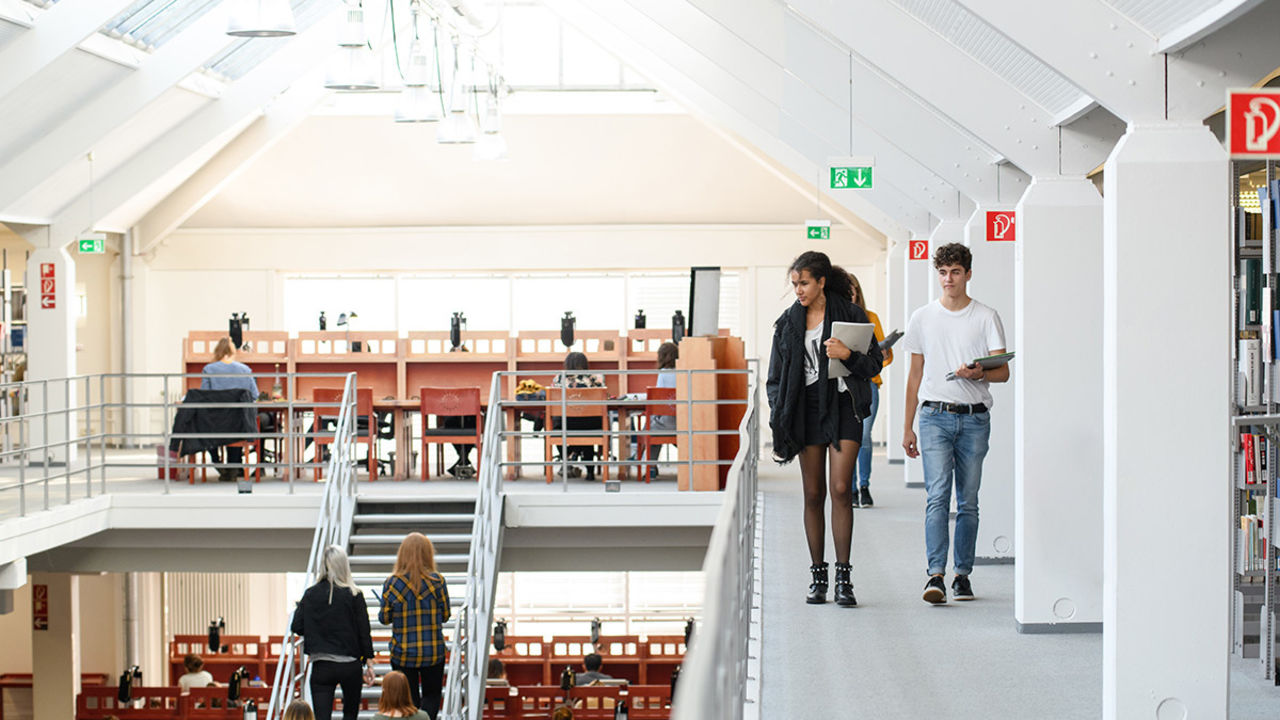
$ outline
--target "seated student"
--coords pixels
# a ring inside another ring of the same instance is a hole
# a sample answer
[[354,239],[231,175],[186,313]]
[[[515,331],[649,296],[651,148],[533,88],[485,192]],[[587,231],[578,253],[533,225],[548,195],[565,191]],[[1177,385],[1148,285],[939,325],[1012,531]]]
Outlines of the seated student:
[[[452,444],[459,458],[447,471],[451,476],[461,479],[470,479],[475,477],[475,469],[470,460],[470,454],[474,446],[470,444]],[[465,416],[444,416],[440,418],[440,427],[444,428],[467,429],[474,429],[476,425],[476,419],[474,415]],[[451,348],[449,352],[470,352],[464,345]]]
[[200,655],[188,654],[184,658],[183,663],[186,673],[179,678],[178,684],[183,695],[189,694],[192,687],[201,688],[216,684],[210,672],[203,669],[204,663]]
[[554,710],[551,716],[551,720],[573,720],[573,712],[571,708],[566,705],[561,705]]
[[[657,351],[657,362],[658,370],[656,388],[676,388],[676,375],[674,371],[678,357],[678,346],[672,342],[664,342]],[[659,416],[652,418],[650,431],[671,433],[675,431],[675,416]],[[649,460],[655,459],[660,452],[662,446],[650,446]],[[649,467],[649,475],[651,479],[658,477],[658,469],[655,464]]]
[[490,658],[488,665],[486,680],[486,686],[492,686],[505,687],[509,685],[505,672],[505,666],[499,658]]
[[412,720],[430,720],[428,713],[416,707],[412,701],[409,682],[405,674],[399,671],[392,670],[382,677],[382,691],[378,702],[377,713],[373,716],[373,720],[388,720],[392,718],[406,718]]
[[576,677],[575,685],[579,686],[583,686],[595,684],[602,680],[612,680],[611,676],[600,672],[602,665],[602,656],[596,653],[592,653],[584,656],[583,666],[585,671],[577,674]]
[[[602,376],[592,373],[577,373],[563,372],[554,378],[552,386],[566,388],[602,388],[606,386]],[[602,424],[598,417],[567,417],[567,430],[602,430]],[[586,370],[589,368],[587,356],[580,352],[571,352],[565,357],[564,370]],[[584,457],[594,460],[597,452],[593,446],[569,445],[569,459],[580,459]],[[595,480],[595,466],[587,466],[586,473],[587,480]],[[582,471],[575,466],[570,466],[570,477],[579,477]],[[558,419],[553,425],[552,430],[559,429]]]
[[[201,389],[212,390],[247,389],[256,400],[259,395],[259,389],[255,378],[247,376],[253,372],[249,366],[235,360],[236,350],[230,337],[223,337],[218,342],[214,351],[214,361],[203,366],[202,373]],[[226,447],[226,463],[230,465],[240,464],[243,460],[243,447]],[[219,480],[235,480],[241,471],[236,468],[218,468]],[[214,451],[215,462],[222,462],[219,453]]]

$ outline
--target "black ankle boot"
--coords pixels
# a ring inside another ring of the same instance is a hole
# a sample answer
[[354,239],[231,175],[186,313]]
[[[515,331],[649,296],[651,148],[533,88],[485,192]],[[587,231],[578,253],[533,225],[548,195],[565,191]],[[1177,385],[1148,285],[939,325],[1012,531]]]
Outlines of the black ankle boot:
[[828,572],[828,565],[826,562],[811,564],[812,581],[806,601],[809,604],[822,604],[826,602],[826,597],[829,585]]
[[847,563],[841,563],[837,562],[835,565],[836,575],[836,582],[834,595],[834,599],[837,604],[842,607],[855,607],[857,603],[853,593],[853,587],[851,581],[851,566]]

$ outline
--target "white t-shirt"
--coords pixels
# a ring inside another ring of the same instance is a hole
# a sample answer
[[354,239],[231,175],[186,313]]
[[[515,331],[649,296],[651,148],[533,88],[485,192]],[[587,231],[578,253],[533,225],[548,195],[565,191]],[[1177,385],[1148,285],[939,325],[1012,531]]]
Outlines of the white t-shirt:
[[188,694],[191,688],[204,688],[214,681],[210,672],[203,670],[195,673],[187,673],[179,677],[178,683],[182,694]]
[[938,299],[912,312],[902,343],[907,353],[924,355],[924,372],[918,395],[919,400],[992,406],[992,399],[987,382],[962,379],[946,380],[946,374],[1006,346],[1003,327],[997,311],[971,298],[967,307],[955,312],[948,311]]
[[804,341],[805,359],[804,368],[805,386],[815,384],[819,379],[819,359],[824,355],[819,353],[822,343],[821,338],[824,326],[820,325],[814,329],[805,331]]

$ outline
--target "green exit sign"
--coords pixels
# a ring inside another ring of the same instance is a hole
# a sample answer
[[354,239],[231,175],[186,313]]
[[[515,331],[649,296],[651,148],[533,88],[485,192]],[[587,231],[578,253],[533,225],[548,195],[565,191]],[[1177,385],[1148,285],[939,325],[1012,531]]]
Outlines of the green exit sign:
[[79,254],[101,254],[105,253],[105,234],[92,234],[83,236],[78,239],[78,248]]
[[826,240],[830,238],[830,221],[824,220],[808,220],[806,223],[806,238],[812,240]]
[[871,189],[873,184],[873,168],[869,166],[849,166],[845,167],[830,167],[830,188],[835,189]]

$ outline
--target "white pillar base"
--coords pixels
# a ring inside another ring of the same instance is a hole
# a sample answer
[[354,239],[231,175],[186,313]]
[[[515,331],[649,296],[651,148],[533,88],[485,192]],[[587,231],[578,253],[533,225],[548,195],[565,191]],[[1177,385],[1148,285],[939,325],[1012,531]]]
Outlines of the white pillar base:
[[[1230,311],[1231,238],[1227,198],[1228,160],[1223,148],[1204,125],[1165,124],[1130,127],[1106,162],[1104,179],[1103,454],[1104,494],[1103,714],[1109,720],[1186,717],[1201,720],[1226,720],[1228,713],[1231,531],[1227,474],[1229,466],[1230,342],[1226,335]],[[1059,272],[1072,273],[1074,250],[1064,247]],[[1084,370],[1071,383],[1084,386],[1093,380]]]
[[[1017,421],[1014,436],[1015,482],[1015,542],[1020,560],[1015,567],[1015,618],[1022,632],[1101,632],[1102,626],[1102,365],[1103,265],[1102,247],[1103,203],[1091,181],[1081,178],[1036,178],[1018,204],[1016,309],[1020,320],[1014,333]],[[1070,248],[1069,269],[1064,269],[1064,248]]]
[[[76,402],[76,385],[62,380],[76,375],[75,341],[78,310],[75,292],[75,265],[69,254],[62,248],[39,247],[31,252],[27,265],[28,293],[27,327],[28,381],[51,380],[46,386],[42,384],[33,386],[29,393],[31,412],[43,412],[47,396],[48,407],[54,410],[63,409]],[[29,421],[28,447],[52,446],[45,452],[34,450],[28,456],[28,462],[34,465],[43,465],[47,456],[49,463],[59,465],[76,460],[77,446],[58,444],[78,435],[77,418],[73,412],[69,422],[66,415],[58,414],[47,417],[47,437],[45,418],[35,418]],[[44,292],[52,280],[53,295]],[[42,277],[51,266],[53,277]]]
[[76,698],[80,691],[79,614],[79,598],[78,577],[67,573],[37,573],[32,575],[33,592],[36,586],[47,588],[48,597],[47,630],[32,629],[33,720],[63,720],[76,716]]

